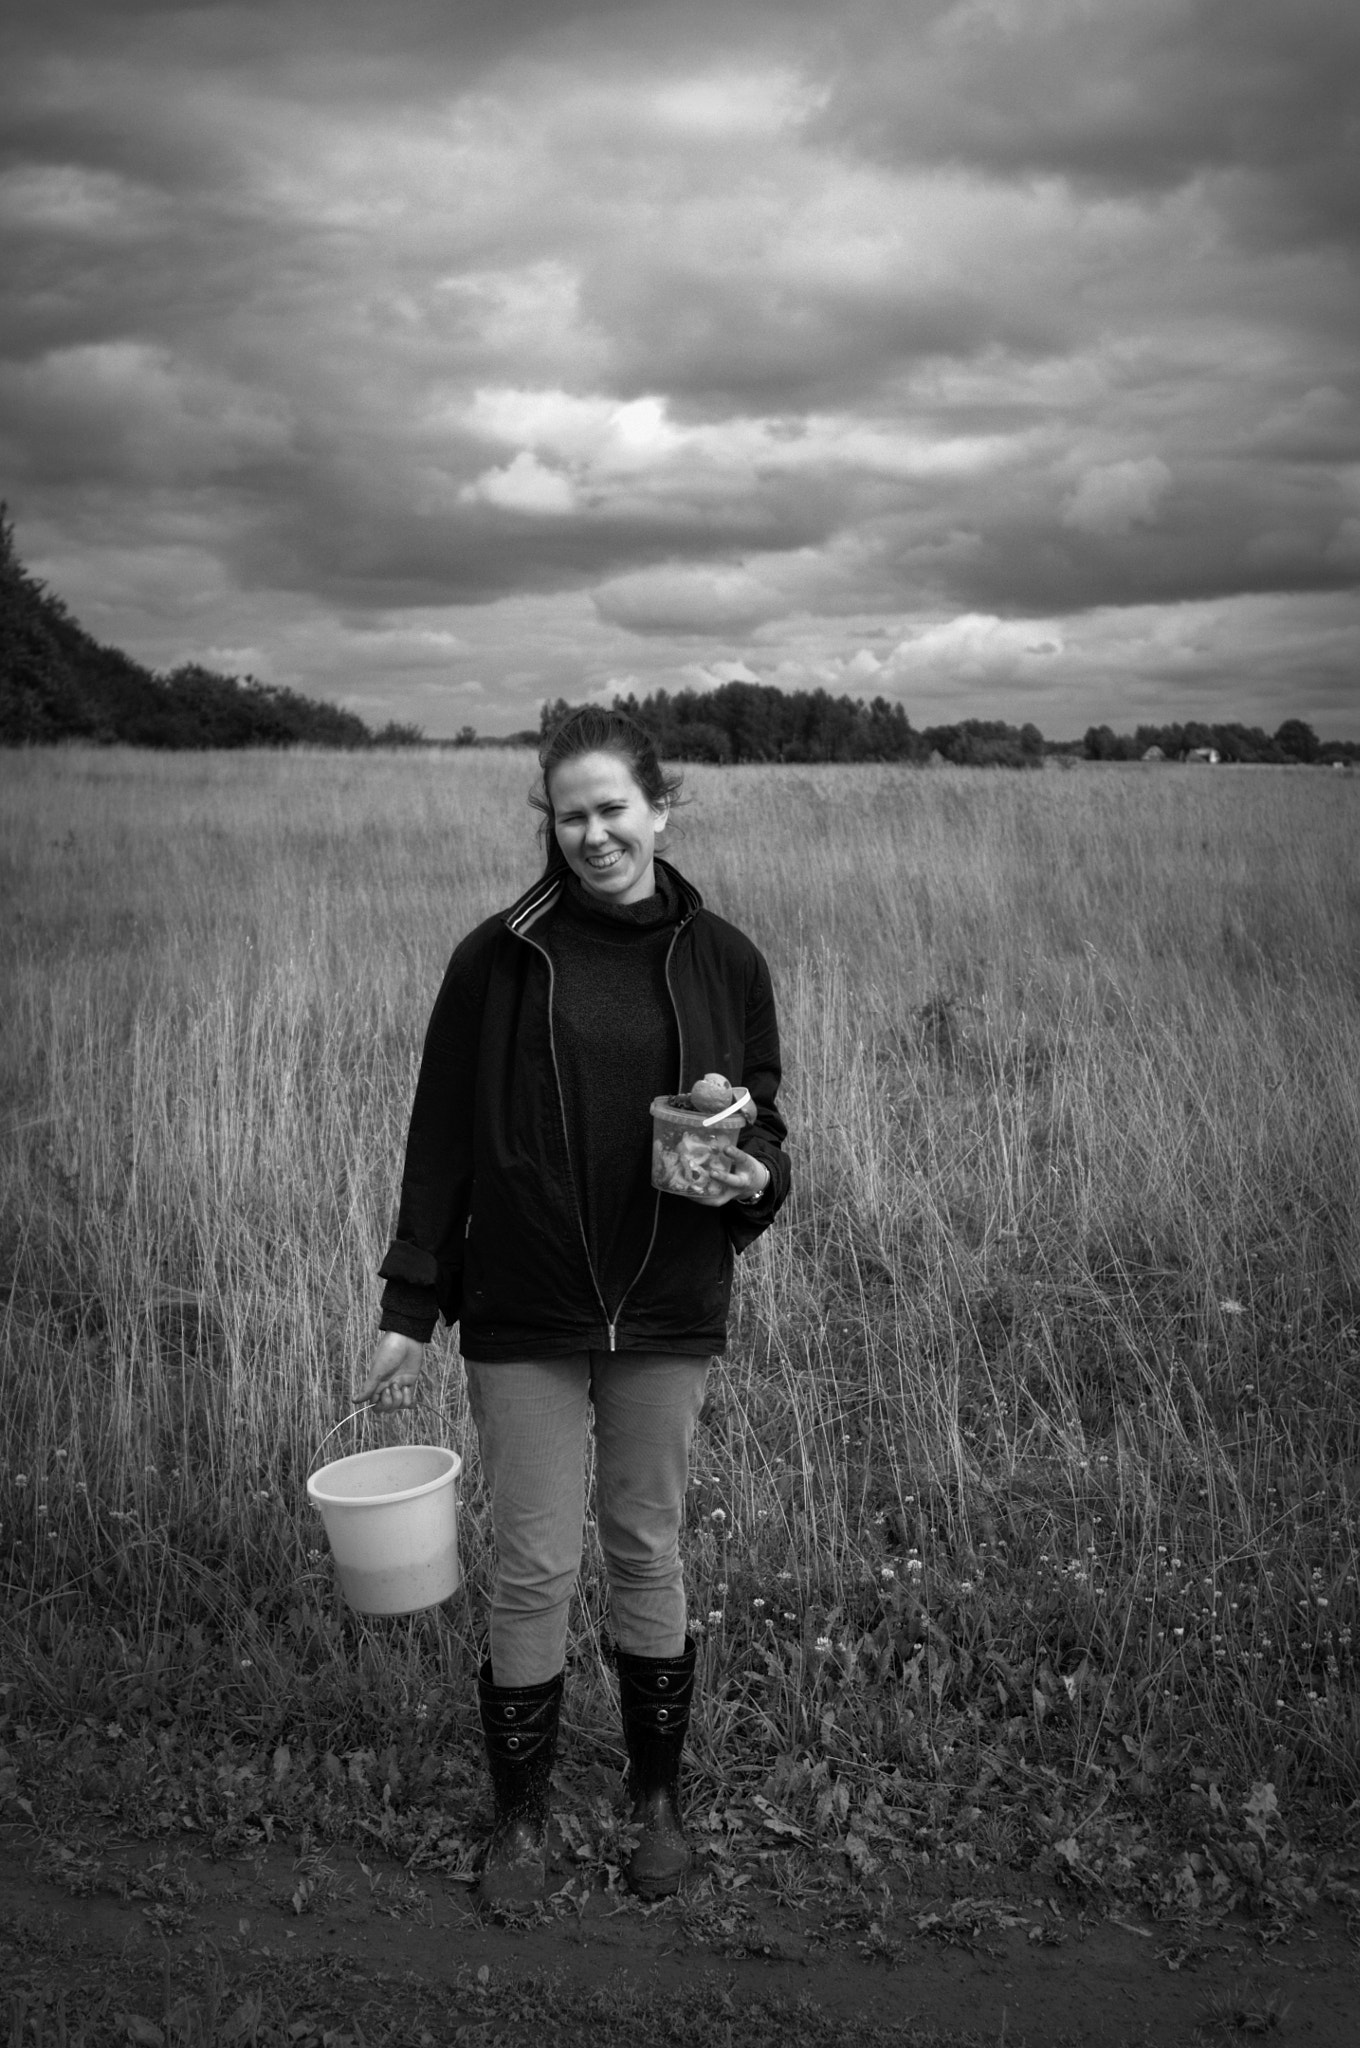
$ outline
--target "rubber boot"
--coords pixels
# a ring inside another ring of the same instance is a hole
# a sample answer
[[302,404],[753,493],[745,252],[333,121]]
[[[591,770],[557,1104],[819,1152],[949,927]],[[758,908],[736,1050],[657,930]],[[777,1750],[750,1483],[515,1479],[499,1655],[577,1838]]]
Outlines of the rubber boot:
[[526,1906],[543,1897],[547,1884],[546,1849],[550,1780],[556,1753],[564,1675],[537,1686],[507,1688],[493,1685],[489,1660],[481,1666],[478,1684],[479,1705],[493,1791],[495,1819],[478,1880],[477,1896],[484,1905]]
[[632,1892],[645,1899],[658,1899],[679,1891],[692,1858],[682,1829],[679,1799],[681,1758],[690,1720],[695,1668],[695,1645],[687,1637],[682,1653],[676,1658],[654,1659],[616,1651],[624,1734],[629,1761],[628,1789],[632,1800],[631,1823],[640,1830],[639,1841],[623,1873]]

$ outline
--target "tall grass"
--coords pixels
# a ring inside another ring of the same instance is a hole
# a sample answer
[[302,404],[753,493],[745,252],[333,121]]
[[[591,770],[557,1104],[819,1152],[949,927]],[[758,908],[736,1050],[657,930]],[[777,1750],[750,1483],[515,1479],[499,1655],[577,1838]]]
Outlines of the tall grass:
[[[814,1820],[869,1828],[884,1798],[942,1789],[1016,1854],[1024,1831],[986,1790],[1040,1773],[1136,1800],[1180,1771],[1242,1787],[1267,1778],[1294,1810],[1360,1796],[1354,1633],[1360,1596],[1360,897],[1355,783],[1320,772],[1081,771],[1020,776],[834,768],[690,771],[673,857],[770,955],[780,996],[795,1196],[742,1264],[731,1351],[713,1386],[688,1514],[688,1577],[707,1678],[696,1753],[714,1781],[762,1786]],[[142,1742],[137,1795],[227,1811],[252,1757],[311,1760],[323,1795],[347,1757],[379,1758],[388,1805],[437,1782],[440,1746],[465,1732],[489,1559],[475,1455],[463,1494],[468,1593],[437,1618],[368,1625],[341,1608],[301,1480],[365,1364],[423,1021],[452,942],[535,872],[526,754],[170,757],[75,749],[2,757],[4,1186],[0,1223],[6,1446],[0,1466],[7,1727],[50,1738]],[[572,1715],[582,1753],[612,1740],[600,1649],[605,1594],[592,1550],[573,1634]],[[457,1353],[436,1344],[436,1427],[471,1450]]]

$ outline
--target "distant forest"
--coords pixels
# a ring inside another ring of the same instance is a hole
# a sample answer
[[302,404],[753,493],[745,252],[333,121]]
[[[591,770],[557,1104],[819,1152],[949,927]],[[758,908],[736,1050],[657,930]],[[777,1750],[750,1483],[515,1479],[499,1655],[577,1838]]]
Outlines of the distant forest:
[[[734,680],[710,691],[615,698],[616,705],[636,716],[656,737],[663,757],[678,760],[722,762],[850,762],[881,761],[987,767],[1034,768],[1053,756],[1094,760],[1137,760],[1159,752],[1165,760],[1188,760],[1199,750],[1215,752],[1223,762],[1300,763],[1360,759],[1360,742],[1322,742],[1302,720],[1286,720],[1273,735],[1238,724],[1187,723],[1139,727],[1134,735],[1117,735],[1107,726],[1090,728],[1080,742],[1049,742],[1032,722],[1017,728],[1003,722],[971,719],[914,730],[902,706],[878,697],[867,703],[821,690],[785,692],[772,687]],[[573,707],[560,699],[543,706],[539,733],[546,733]]]
[[[902,705],[879,697],[868,703],[821,690],[789,692],[770,686],[734,680],[709,691],[655,692],[640,700],[634,695],[615,698],[615,705],[635,716],[656,738],[661,755],[669,759],[723,763],[929,762],[933,756],[956,765],[1023,768],[1041,766],[1047,747],[1042,733],[1033,723],[1016,728],[1001,721],[970,719],[945,726],[914,730]],[[543,707],[540,730],[547,731],[573,707],[560,699]]]
[[216,673],[194,663],[162,676],[156,675],[122,652],[99,644],[72,618],[63,602],[27,572],[16,555],[12,525],[0,505],[0,744],[45,743],[75,738],[167,749],[281,746],[305,742],[332,747],[361,747],[420,739],[416,728],[395,725],[376,735],[357,715],[286,689]]
[[[283,688],[186,664],[163,676],[93,639],[17,557],[12,526],[0,504],[0,746],[80,739],[168,749],[314,745],[351,748],[430,744],[415,725],[392,722],[375,731],[354,713]],[[1035,724],[972,719],[915,730],[901,704],[877,697],[867,703],[822,690],[794,691],[734,680],[711,689],[615,698],[655,735],[661,754],[673,760],[725,763],[943,762],[963,766],[1034,768],[1052,755],[1105,761],[1144,759],[1153,748],[1174,761],[1211,748],[1224,762],[1316,762],[1360,759],[1360,742],[1322,742],[1305,722],[1288,719],[1272,735],[1238,724],[1141,726],[1130,736],[1095,726],[1076,742],[1048,742]],[[574,706],[559,698],[542,706],[539,728],[484,740],[466,725],[451,745],[534,743]]]
[[1080,749],[1086,759],[1106,761],[1155,759],[1159,752],[1165,759],[1180,761],[1211,751],[1224,763],[1267,763],[1324,764],[1335,761],[1348,762],[1360,758],[1360,742],[1320,740],[1313,728],[1300,719],[1286,719],[1272,734],[1236,723],[1210,724],[1194,722],[1139,726],[1132,735],[1117,735],[1107,725],[1088,729]]

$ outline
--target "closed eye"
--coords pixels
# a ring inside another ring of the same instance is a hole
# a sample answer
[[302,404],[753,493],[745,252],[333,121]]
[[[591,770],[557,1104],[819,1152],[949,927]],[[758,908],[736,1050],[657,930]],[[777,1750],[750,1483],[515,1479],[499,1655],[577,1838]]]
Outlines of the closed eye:
[[[555,813],[555,822],[560,825],[582,823],[588,814],[578,810],[563,810]],[[611,803],[600,807],[598,814],[603,817],[611,817],[619,814],[626,808],[623,804]]]

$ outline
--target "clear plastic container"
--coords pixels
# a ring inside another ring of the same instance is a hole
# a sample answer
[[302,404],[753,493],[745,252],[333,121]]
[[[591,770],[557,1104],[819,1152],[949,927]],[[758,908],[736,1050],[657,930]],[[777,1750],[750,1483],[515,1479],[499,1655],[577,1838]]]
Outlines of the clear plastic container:
[[718,1206],[732,1195],[731,1184],[714,1179],[709,1168],[713,1161],[727,1162],[739,1149],[736,1141],[747,1120],[739,1103],[715,1124],[701,1112],[691,1109],[685,1096],[658,1096],[650,1104],[653,1123],[652,1186],[709,1206]]

